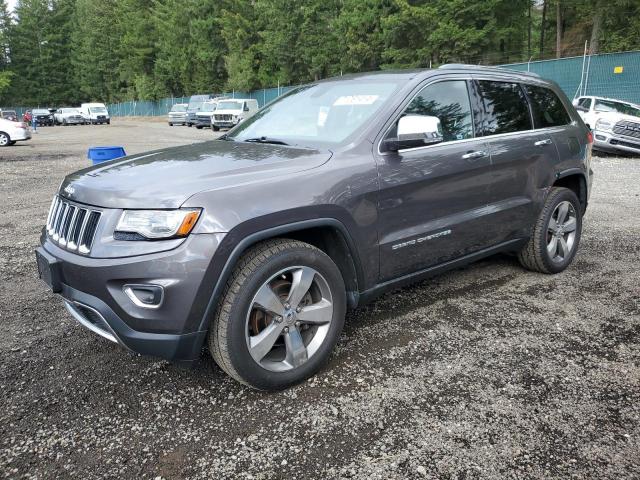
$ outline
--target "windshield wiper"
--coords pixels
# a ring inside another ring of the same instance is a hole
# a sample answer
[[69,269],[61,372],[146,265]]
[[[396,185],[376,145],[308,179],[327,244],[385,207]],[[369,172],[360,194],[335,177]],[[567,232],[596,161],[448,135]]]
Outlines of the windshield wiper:
[[246,142],[263,143],[270,144],[283,145],[287,145],[289,144],[281,140],[275,138],[271,138],[264,136],[260,137],[250,138],[243,140]]
[[217,139],[219,140],[230,141],[234,142],[235,140],[235,139],[231,137],[227,134],[224,134]]

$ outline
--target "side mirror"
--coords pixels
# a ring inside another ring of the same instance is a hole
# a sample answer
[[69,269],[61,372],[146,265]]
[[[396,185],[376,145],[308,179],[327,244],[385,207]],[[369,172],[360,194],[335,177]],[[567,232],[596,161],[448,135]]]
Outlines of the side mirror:
[[249,111],[249,107],[245,104],[243,110],[243,111],[247,112]]
[[396,151],[402,148],[412,148],[439,143],[443,141],[443,137],[441,123],[438,117],[422,115],[405,115],[399,119],[397,129],[397,138],[390,138],[383,141],[388,151]]

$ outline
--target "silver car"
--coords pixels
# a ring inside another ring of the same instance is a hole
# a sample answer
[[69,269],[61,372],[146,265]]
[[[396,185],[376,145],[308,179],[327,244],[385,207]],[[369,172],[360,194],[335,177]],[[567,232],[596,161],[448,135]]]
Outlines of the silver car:
[[168,114],[168,122],[169,126],[178,125],[182,125],[186,124],[187,116],[187,104],[181,103],[173,105],[173,106]]

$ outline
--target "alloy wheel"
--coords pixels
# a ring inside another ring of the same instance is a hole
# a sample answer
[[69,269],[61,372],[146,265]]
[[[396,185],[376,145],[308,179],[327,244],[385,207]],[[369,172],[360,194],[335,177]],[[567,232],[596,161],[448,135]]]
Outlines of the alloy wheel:
[[567,201],[561,201],[555,208],[549,220],[547,231],[547,251],[550,257],[553,262],[560,263],[570,256],[574,247],[575,243],[577,223],[577,216],[575,208],[571,202]]
[[281,271],[274,275],[259,288],[252,301],[246,318],[245,335],[248,349],[254,361],[269,371],[280,372],[291,370],[304,364],[319,350],[327,336],[333,316],[333,303],[330,288],[324,277],[315,269],[305,266],[294,266]]
[[9,143],[9,138],[6,134],[2,133],[0,133],[0,146],[7,146]]

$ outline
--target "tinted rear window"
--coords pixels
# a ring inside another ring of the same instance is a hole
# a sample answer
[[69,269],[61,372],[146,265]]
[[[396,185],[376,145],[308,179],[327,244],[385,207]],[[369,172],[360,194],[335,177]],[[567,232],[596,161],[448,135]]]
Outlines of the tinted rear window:
[[484,100],[484,118],[482,135],[490,135],[523,131],[532,129],[531,118],[527,101],[519,84],[506,82],[482,81],[478,81],[479,88]]
[[535,128],[544,128],[565,125],[570,123],[571,119],[564,106],[556,94],[550,89],[543,87],[528,85],[522,85],[530,100],[534,118]]

